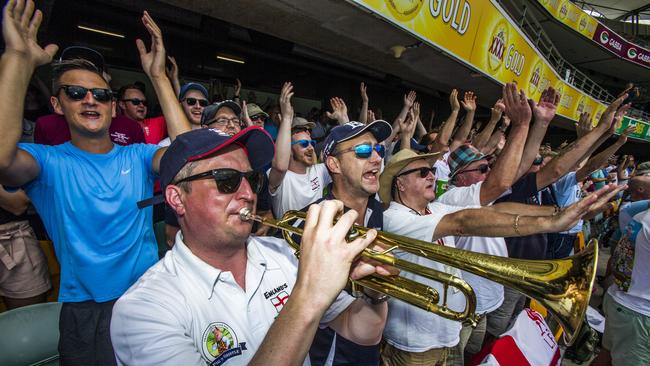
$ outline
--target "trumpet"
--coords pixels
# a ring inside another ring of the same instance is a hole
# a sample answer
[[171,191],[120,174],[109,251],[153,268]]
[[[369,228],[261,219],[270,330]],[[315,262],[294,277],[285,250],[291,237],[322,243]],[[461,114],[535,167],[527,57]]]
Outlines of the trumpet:
[[[451,266],[483,277],[518,291],[543,305],[564,329],[564,340],[567,345],[571,345],[579,331],[586,313],[595,277],[598,254],[598,242],[593,238],[584,250],[571,257],[555,260],[527,260],[496,256],[437,245],[424,241],[379,231],[373,243],[387,249],[381,251],[365,248],[360,256],[442,283],[444,290],[441,303],[439,291],[418,282],[398,276],[371,275],[358,280],[351,280],[353,289],[359,286],[377,291],[448,319],[477,325],[476,296],[470,285],[459,277],[397,258],[389,253],[403,251]],[[307,213],[298,211],[287,211],[279,221],[254,215],[248,208],[240,210],[240,218],[244,221],[255,221],[282,230],[284,237],[299,257],[300,246],[291,235],[303,236],[303,229],[292,225],[295,220],[304,220]],[[447,292],[450,287],[456,288],[466,297],[465,310],[457,311],[447,308]],[[347,236],[348,242],[365,234],[370,229],[354,224]]]

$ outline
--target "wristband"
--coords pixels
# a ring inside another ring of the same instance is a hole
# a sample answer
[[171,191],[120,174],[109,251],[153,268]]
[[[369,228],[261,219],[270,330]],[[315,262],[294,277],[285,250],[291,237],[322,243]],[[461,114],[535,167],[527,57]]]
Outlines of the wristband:
[[388,295],[382,294],[379,297],[375,298],[368,295],[364,292],[362,297],[364,301],[370,305],[378,305],[382,303],[387,302],[390,297]]

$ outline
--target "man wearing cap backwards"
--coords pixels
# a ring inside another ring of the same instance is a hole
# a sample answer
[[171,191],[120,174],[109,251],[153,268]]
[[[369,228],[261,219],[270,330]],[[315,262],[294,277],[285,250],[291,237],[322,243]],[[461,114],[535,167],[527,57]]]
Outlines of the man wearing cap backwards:
[[[191,82],[183,85],[180,89],[179,96],[179,100],[186,116],[192,125],[192,129],[201,128],[201,118],[204,108],[208,106],[209,103],[208,98],[208,90],[202,85],[197,83]],[[171,141],[169,137],[159,141],[158,145],[163,147],[170,145]]]
[[273,213],[276,218],[280,218],[287,210],[299,210],[322,198],[324,188],[330,183],[331,179],[324,163],[317,164],[317,156],[314,148],[315,142],[311,137],[311,129],[315,124],[300,117],[295,117],[291,103],[291,98],[293,94],[293,84],[286,82],[283,86],[279,101],[281,112],[281,119],[276,142],[276,154],[273,160],[271,168],[268,172],[269,182],[269,191],[271,195]]
[[[71,130],[71,141],[60,145],[17,144],[22,130],[23,97],[31,76],[36,67],[50,62],[58,47],[53,44],[42,48],[37,44],[36,37],[42,14],[34,11],[34,2],[8,1],[3,12],[3,35],[6,47],[0,59],[0,88],[8,92],[0,95],[0,131],[0,185],[22,187],[35,206],[52,238],[61,268],[61,281],[59,301],[63,303],[59,323],[60,333],[59,348],[62,364],[82,365],[115,363],[108,327],[114,302],[148,268],[157,261],[156,244],[151,222],[152,210],[137,210],[134,202],[152,194],[153,183],[163,150],[151,145],[139,144],[124,146],[115,145],[109,137],[109,127],[115,106],[108,84],[99,71],[89,62],[74,63],[64,62],[55,68],[53,102],[56,112],[65,116]],[[148,53],[143,42],[137,41],[143,68],[155,87],[169,125],[169,131],[172,138],[189,127],[164,71],[165,52],[160,31],[146,11],[142,20],[152,37],[152,51]]]
[[376,344],[380,341],[387,310],[386,303],[374,305],[341,292],[349,277],[356,278],[373,273],[389,274],[385,268],[359,263],[351,267],[355,256],[374,240],[376,233],[372,231],[365,237],[346,244],[345,236],[358,214],[349,210],[332,226],[335,215],[342,213],[343,203],[331,201],[309,207],[300,249],[300,265],[288,243],[276,238],[250,236],[252,223],[239,216],[242,209],[253,211],[263,176],[259,169],[272,160],[274,146],[271,137],[259,127],[250,127],[233,136],[214,129],[195,130],[178,136],[161,160],[161,182],[167,203],[174,209],[181,227],[172,250],[157,264],[151,268],[116,303],[111,324],[111,333],[119,365],[159,364],[180,365],[231,364],[278,365],[309,364],[306,355],[317,327],[327,325],[359,344]]
[[[528,235],[532,233],[559,231],[574,224],[581,216],[606,207],[605,203],[618,191],[612,186],[608,186],[556,216],[529,216],[509,214],[510,207],[503,209],[497,205],[474,209],[446,205],[439,202],[432,202],[435,197],[435,174],[432,165],[440,153],[419,155],[408,148],[399,152],[391,158],[381,175],[379,196],[388,208],[383,213],[385,231],[425,241],[431,241],[433,245],[443,245],[456,247],[453,236],[480,236],[495,237]],[[387,343],[382,350],[382,365],[446,365],[449,352],[459,341],[461,323],[447,319],[401,302],[391,300],[384,338]],[[460,270],[408,253],[395,254],[399,258],[460,277]],[[465,308],[465,298],[461,293],[450,289],[447,293],[447,304],[451,310],[461,311]],[[444,288],[440,282],[424,280],[425,284],[435,289],[444,297]],[[481,289],[470,282],[480,300]],[[403,277],[417,279],[415,275],[402,272]],[[526,207],[521,204],[520,210],[524,212]]]

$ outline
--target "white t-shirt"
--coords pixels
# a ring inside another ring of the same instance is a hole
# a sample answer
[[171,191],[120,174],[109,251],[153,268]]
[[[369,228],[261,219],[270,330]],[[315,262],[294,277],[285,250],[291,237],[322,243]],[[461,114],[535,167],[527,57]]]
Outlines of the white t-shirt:
[[634,216],[630,225],[639,230],[636,234],[633,265],[630,285],[627,292],[621,291],[616,284],[610,286],[608,292],[616,302],[630,309],[646,316],[650,316],[650,264],[650,229],[650,210],[646,210]]
[[447,182],[449,179],[450,170],[449,166],[447,162],[450,154],[449,151],[442,156],[442,158],[436,161],[433,166],[436,168],[436,178],[437,180],[441,180]]
[[[390,299],[388,317],[384,332],[384,337],[388,343],[399,349],[410,352],[423,352],[432,348],[453,347],[458,343],[461,326],[460,322],[450,320],[395,299]],[[457,211],[452,207],[436,203],[429,204],[430,215],[420,216],[411,209],[396,202],[392,201],[383,214],[383,229],[388,232],[430,242],[436,227],[444,215]],[[460,271],[452,267],[405,252],[393,252],[396,257],[437,270],[460,276]],[[456,311],[462,311],[465,306],[465,297],[461,292],[449,287],[447,302],[449,308]],[[440,305],[444,296],[444,290],[441,283],[403,271],[399,274],[405,278],[415,280],[433,288],[440,294]],[[454,247],[453,237],[448,237],[431,245],[444,245]]]
[[[298,174],[288,170],[279,186],[276,188],[275,192],[270,192],[272,203],[273,214],[276,218],[280,218],[286,211],[293,210],[300,210],[312,203],[322,198],[324,189],[331,183],[331,178],[324,164],[314,164],[307,168],[306,174]],[[271,172],[269,168],[267,175]]]
[[[235,281],[231,272],[222,271],[206,263],[193,254],[185,245],[179,232],[174,246],[162,260],[148,270],[115,304],[110,327],[112,341],[118,365],[205,365],[217,360],[217,365],[229,360],[228,365],[245,365],[249,363],[261,344],[267,332],[291,294],[297,275],[298,261],[289,245],[281,239],[269,237],[249,237],[247,244],[246,292]],[[321,325],[331,322],[355,300],[343,291],[321,319]],[[303,364],[310,364],[308,356]]]
[[[471,285],[475,292],[477,297],[477,313],[481,314],[491,312],[497,309],[502,304],[504,297],[504,290],[502,285],[471,273],[463,271],[463,278]],[[457,248],[470,251],[498,256],[507,257],[508,253],[504,238],[496,237],[455,237],[456,245]],[[464,209],[481,207],[480,202],[480,190],[483,182],[481,182],[465,187],[454,187],[444,194],[436,201],[447,205],[456,206]]]

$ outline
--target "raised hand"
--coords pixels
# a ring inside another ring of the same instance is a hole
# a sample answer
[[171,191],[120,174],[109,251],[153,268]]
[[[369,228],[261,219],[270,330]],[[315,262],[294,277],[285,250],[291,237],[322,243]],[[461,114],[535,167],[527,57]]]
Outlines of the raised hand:
[[151,36],[151,49],[148,53],[146,47],[143,41],[139,39],[136,40],[136,45],[139,52],[142,66],[145,73],[152,79],[166,76],[165,66],[166,58],[166,52],[164,46],[161,30],[151,17],[147,11],[145,10],[141,21]]
[[291,98],[294,94],[293,90],[293,86],[291,82],[285,82],[283,85],[280,96],[279,101],[282,119],[282,124],[286,121],[291,124],[294,116],[294,111],[293,107],[291,103]]
[[242,118],[244,122],[246,128],[254,125],[248,113],[246,101],[244,100],[242,100],[241,106],[242,114]]
[[411,108],[408,112],[407,117],[399,121],[400,130],[402,134],[407,134],[409,139],[413,136],[417,122],[417,116],[415,110],[415,108]]
[[586,215],[595,207],[597,208],[600,205],[599,198],[603,198],[616,189],[616,185],[607,185],[602,188],[566,208],[559,214],[552,217],[551,232],[559,232],[567,230],[575,226],[582,217]]
[[[304,234],[301,241],[300,258],[296,288],[307,288],[314,296],[312,305],[318,307],[328,307],[345,286],[348,280],[353,263],[359,254],[376,238],[376,230],[369,230],[366,235],[358,238],[348,244],[346,237],[358,214],[355,210],[350,210],[340,216],[337,222],[333,224],[334,218],[343,212],[343,202],[334,200],[326,200],[319,204],[314,204],[309,207],[305,221]],[[356,273],[355,278],[375,272],[375,268],[370,269],[366,268],[365,273]]]
[[529,101],[532,112],[535,119],[535,123],[540,123],[544,126],[548,126],[548,125],[554,117],[556,113],[556,109],[559,102],[559,94],[551,87],[550,87],[543,91],[539,101],[537,104],[532,100]]
[[503,102],[503,99],[500,98],[491,109],[491,119],[494,120],[500,120],[504,110],[505,110],[505,106]]
[[578,122],[576,124],[576,129],[577,137],[580,138],[585,135],[591,131],[593,127],[590,113],[588,112],[582,112],[580,115]]
[[629,136],[631,134],[636,130],[635,126],[628,126],[622,133],[619,137],[617,143],[622,145],[626,143]]
[[330,102],[333,112],[326,112],[328,118],[336,120],[341,124],[349,122],[347,111],[347,107],[345,103],[342,98],[336,97],[330,98]]
[[464,93],[463,100],[460,102],[463,108],[466,112],[473,112],[475,111],[477,107],[476,102],[476,98],[477,98],[472,91],[468,91]]
[[450,104],[452,111],[459,111],[460,109],[460,104],[458,100],[458,93],[457,89],[453,89],[451,93],[449,98]]
[[[623,92],[615,101],[611,103],[603,113],[598,123],[597,128],[605,130],[609,130],[613,125],[615,125],[614,121],[618,110],[621,106],[624,100],[627,98],[628,94]],[[625,108],[624,112],[631,107],[627,106],[624,106],[621,108]]]
[[364,82],[361,82],[360,85],[360,92],[362,100],[364,103],[368,103],[369,99],[368,98],[367,92],[367,88]]
[[166,68],[166,73],[168,77],[170,80],[174,80],[174,79],[178,80],[179,76],[179,69],[175,59],[173,56],[168,56],[167,59],[169,60],[170,66]]
[[404,106],[408,108],[411,108],[416,99],[417,95],[415,91],[409,91],[408,93],[404,95]]
[[25,1],[21,0],[10,0],[4,8],[3,13],[2,31],[5,44],[5,54],[10,53],[14,53],[26,58],[25,59],[31,67],[35,67],[49,63],[58,50],[58,46],[54,44],[50,44],[43,48],[40,47],[37,42],[37,35],[42,19],[42,14],[40,10],[34,10],[35,6],[32,0]]
[[514,83],[507,83],[503,89],[503,98],[506,108],[505,113],[511,120],[514,125],[527,124],[529,123],[532,115],[532,112],[524,91],[523,90],[517,91],[517,85]]

